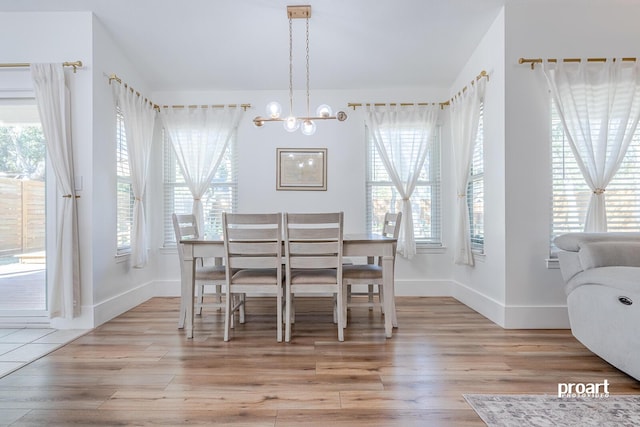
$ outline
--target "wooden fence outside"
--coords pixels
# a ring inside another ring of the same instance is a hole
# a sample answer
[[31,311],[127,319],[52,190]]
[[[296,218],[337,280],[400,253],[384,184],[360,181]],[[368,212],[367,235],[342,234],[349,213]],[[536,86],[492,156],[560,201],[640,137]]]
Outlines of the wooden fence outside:
[[41,181],[32,181],[7,178],[0,178],[0,256],[19,254],[45,250],[45,183]]

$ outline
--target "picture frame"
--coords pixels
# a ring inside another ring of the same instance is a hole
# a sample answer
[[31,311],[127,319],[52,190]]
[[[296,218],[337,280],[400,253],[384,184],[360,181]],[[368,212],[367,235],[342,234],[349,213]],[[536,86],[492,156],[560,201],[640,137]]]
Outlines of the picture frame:
[[281,191],[327,191],[327,148],[277,148],[277,169],[276,190]]

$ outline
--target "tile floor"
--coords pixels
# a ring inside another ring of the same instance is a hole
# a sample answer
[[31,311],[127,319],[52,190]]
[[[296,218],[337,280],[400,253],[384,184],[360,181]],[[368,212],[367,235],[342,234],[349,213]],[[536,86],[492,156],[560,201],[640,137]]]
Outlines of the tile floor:
[[0,378],[41,357],[51,352],[82,335],[88,332],[87,330],[63,330],[36,328],[8,328],[4,329],[0,329]]

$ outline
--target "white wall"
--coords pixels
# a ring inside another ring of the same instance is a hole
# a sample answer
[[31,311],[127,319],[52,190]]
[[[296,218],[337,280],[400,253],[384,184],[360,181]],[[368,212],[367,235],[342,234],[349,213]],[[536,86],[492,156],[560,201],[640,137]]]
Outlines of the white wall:
[[515,0],[507,3],[505,11],[506,36],[505,60],[506,70],[505,111],[506,154],[505,160],[506,234],[505,251],[507,312],[504,327],[554,327],[566,322],[566,299],[559,271],[547,269],[545,260],[548,256],[550,228],[551,197],[550,158],[550,99],[540,68],[532,71],[528,65],[518,65],[518,58],[615,57],[640,57],[640,45],[637,41],[640,35],[637,19],[640,14],[640,3],[617,0],[604,1],[592,0],[539,0],[534,2]]
[[[140,75],[132,61],[122,55],[120,47],[116,45],[99,20],[94,17],[92,37],[94,56],[90,71],[93,78],[93,151],[91,159],[92,173],[84,180],[93,195],[92,211],[90,217],[92,228],[93,253],[90,269],[92,273],[94,324],[98,325],[127,310],[153,296],[155,291],[152,285],[156,276],[155,266],[157,247],[149,242],[150,262],[144,269],[132,268],[129,255],[116,257],[116,163],[115,110],[108,75],[114,74],[143,94],[148,92],[144,77]],[[154,216],[147,206],[147,217]],[[151,203],[147,196],[144,203]]]
[[[469,85],[483,69],[489,76],[486,86],[484,105],[485,209],[485,255],[475,256],[475,267],[455,265],[453,269],[453,278],[456,285],[453,292],[454,296],[500,325],[504,323],[505,283],[505,258],[504,245],[505,239],[504,158],[505,152],[504,119],[505,115],[504,104],[505,89],[504,84],[505,77],[504,66],[505,20],[504,11],[501,11],[488,31],[479,42],[478,46],[461,71],[451,89],[452,94]],[[454,207],[456,192],[453,188],[447,196]]]

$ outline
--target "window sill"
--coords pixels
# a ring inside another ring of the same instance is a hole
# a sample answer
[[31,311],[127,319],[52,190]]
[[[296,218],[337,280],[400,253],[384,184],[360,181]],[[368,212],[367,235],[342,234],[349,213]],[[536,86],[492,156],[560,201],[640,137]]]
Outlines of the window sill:
[[159,248],[159,253],[164,254],[176,254],[177,252],[177,247],[175,246],[163,246]]
[[545,260],[547,269],[560,269],[559,260],[556,258],[549,258]]
[[442,246],[437,246],[417,243],[416,246],[416,253],[419,254],[439,254],[446,253],[447,249],[446,247]]
[[115,261],[117,264],[126,262],[130,259],[131,253],[129,252],[125,253],[119,253],[115,255]]

